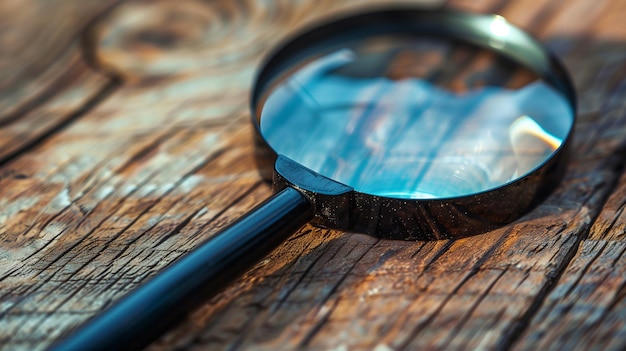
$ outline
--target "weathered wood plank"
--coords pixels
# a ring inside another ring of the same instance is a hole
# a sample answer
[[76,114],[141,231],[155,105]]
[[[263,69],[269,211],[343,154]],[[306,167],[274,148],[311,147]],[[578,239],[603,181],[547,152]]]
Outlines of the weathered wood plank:
[[[119,78],[106,97],[84,112],[79,107],[110,81],[107,76],[89,71],[69,85],[86,87],[73,105],[61,91],[36,107],[44,111],[60,106],[63,117],[79,110],[80,117],[62,129],[27,129],[36,118],[22,112],[16,122],[35,136],[54,130],[44,141],[32,138],[28,149],[1,167],[0,192],[0,343],[7,349],[39,349],[115,300],[269,195],[269,186],[260,181],[253,155],[246,97],[257,62],[272,45],[296,28],[337,10],[364,6],[358,1],[289,2],[225,1],[130,2],[116,7],[86,33],[69,30],[74,41],[84,34],[96,69]],[[581,345],[600,345],[618,349],[625,329],[619,318],[623,316],[623,205],[624,179],[616,186],[624,161],[626,127],[623,80],[626,35],[618,30],[620,1],[574,0],[563,6],[557,1],[489,1],[455,1],[451,6],[501,13],[538,35],[566,61],[581,93],[580,117],[573,161],[566,180],[548,201],[514,224],[486,234],[453,242],[401,242],[380,240],[362,235],[305,227],[224,292],[205,305],[185,323],[154,345],[153,349],[189,348],[320,349],[468,349],[525,348],[569,346],[565,338],[577,333]],[[55,87],[54,79],[34,70],[30,76],[43,88],[23,87],[24,96]],[[71,58],[56,59],[60,68],[88,70],[73,45]],[[18,111],[30,98],[6,98],[6,111]],[[9,88],[29,79],[18,77],[6,84]]]

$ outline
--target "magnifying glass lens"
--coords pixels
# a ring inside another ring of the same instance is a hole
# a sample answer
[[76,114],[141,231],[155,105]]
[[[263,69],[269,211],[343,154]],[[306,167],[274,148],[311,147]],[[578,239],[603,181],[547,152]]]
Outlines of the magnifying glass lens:
[[386,35],[369,36],[322,48],[294,63],[271,85],[261,99],[260,133],[276,153],[281,154],[327,177],[352,187],[359,192],[386,197],[416,199],[460,197],[496,188],[528,174],[552,156],[566,137],[574,121],[573,112],[566,98],[527,69],[489,51],[451,40],[408,35]]

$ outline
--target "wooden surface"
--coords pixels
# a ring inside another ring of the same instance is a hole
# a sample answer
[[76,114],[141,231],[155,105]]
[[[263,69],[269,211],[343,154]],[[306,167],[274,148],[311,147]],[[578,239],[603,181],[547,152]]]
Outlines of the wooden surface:
[[[97,313],[269,195],[270,186],[261,181],[254,163],[247,99],[255,69],[266,50],[294,29],[337,10],[365,6],[363,1],[57,1],[0,1],[0,345],[7,350],[39,350]],[[574,153],[565,181],[545,203],[515,223],[495,231],[458,241],[410,242],[379,240],[364,235],[305,227],[225,291],[207,303],[179,327],[150,347],[155,350],[178,349],[334,350],[487,349],[539,350],[543,349],[626,349],[626,174],[623,170],[626,157],[626,2],[619,0],[453,1],[445,6],[501,14],[541,38],[570,68],[580,97]]]

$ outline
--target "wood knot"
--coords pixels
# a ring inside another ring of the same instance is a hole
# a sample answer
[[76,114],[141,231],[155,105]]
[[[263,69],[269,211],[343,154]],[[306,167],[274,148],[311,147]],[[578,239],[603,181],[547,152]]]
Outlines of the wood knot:
[[127,81],[155,82],[164,78],[186,74],[214,74],[234,66],[249,65],[244,59],[258,56],[258,48],[264,45],[253,45],[260,32],[256,27],[262,28],[257,21],[250,20],[249,16],[259,10],[254,2],[244,6],[231,2],[203,2],[195,0],[181,1],[146,1],[125,3],[114,10],[95,27],[92,36],[96,63],[119,74]]

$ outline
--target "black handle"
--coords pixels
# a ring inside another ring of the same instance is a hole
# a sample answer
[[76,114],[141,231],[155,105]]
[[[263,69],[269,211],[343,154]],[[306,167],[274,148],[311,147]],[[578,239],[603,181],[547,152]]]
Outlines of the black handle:
[[285,240],[292,233],[309,221],[313,215],[310,203],[303,194],[292,188],[285,188],[200,246],[174,263],[104,312],[89,321],[70,336],[53,346],[51,350],[126,350],[143,348],[177,323],[190,312],[209,297],[218,292]]

